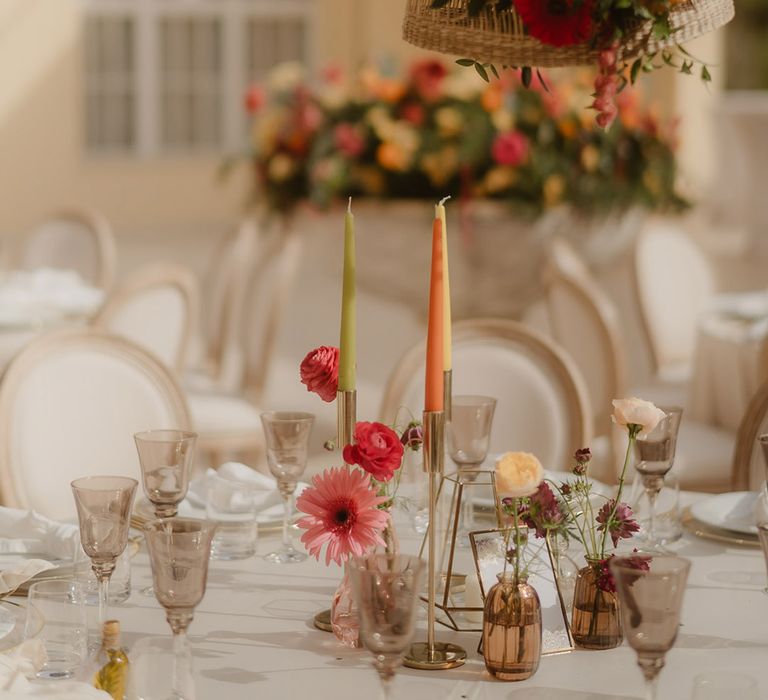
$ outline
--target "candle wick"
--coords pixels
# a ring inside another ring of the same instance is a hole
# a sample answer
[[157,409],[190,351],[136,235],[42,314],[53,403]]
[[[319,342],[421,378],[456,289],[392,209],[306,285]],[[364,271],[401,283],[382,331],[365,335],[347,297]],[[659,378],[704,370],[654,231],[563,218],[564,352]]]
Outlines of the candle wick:
[[351,207],[352,197],[350,196],[348,200],[348,213],[351,213]]
[[444,197],[439,201],[439,206],[443,206],[446,201],[452,197],[449,195]]

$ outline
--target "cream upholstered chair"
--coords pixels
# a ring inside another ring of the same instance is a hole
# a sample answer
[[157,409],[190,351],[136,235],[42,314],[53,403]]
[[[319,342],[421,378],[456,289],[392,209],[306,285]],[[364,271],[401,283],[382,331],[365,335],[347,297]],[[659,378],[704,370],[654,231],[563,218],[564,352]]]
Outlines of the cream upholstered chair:
[[758,436],[768,433],[768,380],[761,385],[753,396],[739,425],[733,462],[732,477],[732,489],[737,490],[759,490],[766,484],[766,468],[761,446],[757,441]]
[[714,276],[708,261],[698,246],[682,228],[672,220],[652,218],[637,236],[633,251],[633,266],[634,282],[643,325],[648,341],[655,373],[659,378],[674,381],[687,378],[696,342],[697,324],[700,313],[704,310],[715,292]]
[[113,283],[116,266],[116,247],[112,228],[104,216],[92,210],[84,209],[66,209],[54,213],[23,238],[15,263],[19,269],[35,269],[44,267],[76,270],[85,282],[105,290],[109,289]]
[[113,291],[93,322],[94,326],[128,339],[149,350],[167,366],[180,375],[184,369],[189,345],[198,315],[199,293],[196,277],[184,266],[168,264],[150,264],[137,270]]
[[71,518],[76,515],[69,482],[80,476],[101,474],[139,477],[141,473],[132,434],[138,431],[155,428],[189,428],[190,420],[183,394],[169,371],[149,353],[129,341],[92,329],[59,331],[43,336],[29,344],[11,363],[0,385],[0,482],[3,503],[8,506],[33,509],[52,518]]
[[293,286],[300,256],[302,239],[300,232],[290,231],[274,232],[271,239],[260,239],[259,248],[260,254],[246,289],[247,296],[237,325],[240,329],[244,360],[243,380],[239,392],[229,391],[212,386],[186,386],[194,423],[199,436],[198,446],[209,452],[214,466],[230,453],[247,453],[258,454],[263,448],[263,432],[260,419],[260,404],[268,376],[279,324],[289,294]]
[[[596,435],[610,437],[608,456],[612,462],[606,464],[596,460],[596,477],[611,482],[617,479],[626,442],[626,435],[610,426],[611,399],[633,394],[661,405],[685,405],[685,388],[659,384],[630,388],[626,384],[625,373],[626,355],[617,312],[611,300],[595,282],[586,266],[576,252],[563,241],[554,241],[547,271],[547,303],[553,336],[571,355],[587,380],[593,407],[602,407],[595,413]],[[727,431],[688,420],[683,412],[674,470],[683,487],[717,491],[727,487],[734,446],[734,436]],[[596,458],[603,458],[603,451],[596,450]]]
[[196,388],[238,390],[243,376],[242,321],[250,282],[260,244],[259,231],[253,219],[244,219],[233,231],[224,237],[212,257],[212,262],[206,281],[202,307],[203,315],[202,325],[204,352],[204,366],[198,371],[188,373],[185,378],[185,386]]
[[[570,469],[575,450],[589,444],[592,436],[592,414],[583,380],[572,360],[554,344],[538,333],[517,322],[498,319],[479,319],[456,323],[453,328],[453,393],[489,395],[498,399],[489,453],[497,453],[512,450],[535,453],[546,468],[560,471]],[[387,382],[380,412],[381,420],[390,424],[403,406],[419,417],[423,406],[425,353],[423,342],[410,350],[397,365]]]

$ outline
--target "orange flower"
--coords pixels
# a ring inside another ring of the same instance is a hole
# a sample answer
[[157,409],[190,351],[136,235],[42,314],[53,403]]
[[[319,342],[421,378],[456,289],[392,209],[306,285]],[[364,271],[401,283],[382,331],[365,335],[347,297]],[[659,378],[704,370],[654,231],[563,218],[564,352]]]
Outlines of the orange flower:
[[494,112],[502,106],[502,92],[500,86],[493,84],[484,90],[481,96],[481,103],[484,109],[489,112]]
[[381,167],[393,171],[405,171],[408,166],[408,159],[404,150],[396,144],[389,142],[384,142],[378,148],[376,154],[377,160]]
[[406,89],[402,82],[394,79],[381,78],[375,85],[375,92],[378,97],[384,101],[390,103],[394,103],[399,101],[404,96]]
[[558,127],[563,137],[567,139],[571,139],[575,137],[577,130],[577,126],[572,119],[568,118],[563,120],[558,123]]

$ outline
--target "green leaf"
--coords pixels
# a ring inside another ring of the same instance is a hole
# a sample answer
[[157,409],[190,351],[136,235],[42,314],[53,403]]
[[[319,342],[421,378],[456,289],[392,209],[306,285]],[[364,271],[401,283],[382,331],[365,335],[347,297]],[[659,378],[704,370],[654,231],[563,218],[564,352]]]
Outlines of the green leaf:
[[455,61],[458,65],[466,67],[472,66],[476,63],[473,59],[463,58],[462,59],[458,59]]
[[524,87],[529,88],[531,84],[532,78],[532,70],[530,66],[524,66],[521,70],[521,79]]
[[642,66],[642,59],[638,57],[633,63],[630,70],[630,80],[633,85],[636,82],[639,72]]
[[488,66],[492,72],[494,76],[498,79],[500,78],[499,74],[494,64],[488,64]]
[[540,84],[547,93],[552,93],[542,74],[540,70],[536,69],[536,74]]
[[691,75],[692,73],[693,62],[686,59],[683,63],[680,68],[680,73]]
[[702,65],[701,72],[701,80],[705,82],[711,82],[712,78],[710,73],[706,65]]
[[490,80],[487,71],[483,65],[475,61],[474,66],[477,72],[484,81],[490,82]]

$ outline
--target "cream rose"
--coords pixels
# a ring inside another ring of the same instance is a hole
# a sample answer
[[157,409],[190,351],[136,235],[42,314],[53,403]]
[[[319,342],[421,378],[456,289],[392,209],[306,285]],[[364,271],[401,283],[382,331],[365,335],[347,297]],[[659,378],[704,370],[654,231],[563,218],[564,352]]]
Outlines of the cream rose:
[[639,437],[646,437],[666,415],[663,411],[650,402],[632,396],[631,398],[612,400],[613,410],[612,421],[618,425],[625,426],[633,424],[641,426]]
[[533,454],[524,452],[507,452],[497,460],[495,470],[495,480],[497,492],[500,497],[510,497],[517,498],[529,496],[536,492],[544,477],[544,471],[540,462]]

